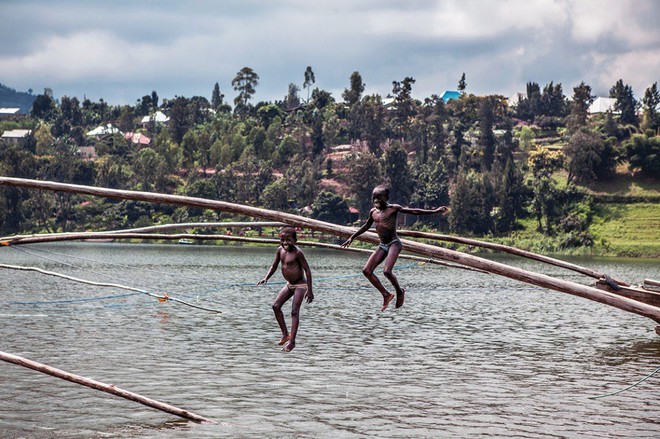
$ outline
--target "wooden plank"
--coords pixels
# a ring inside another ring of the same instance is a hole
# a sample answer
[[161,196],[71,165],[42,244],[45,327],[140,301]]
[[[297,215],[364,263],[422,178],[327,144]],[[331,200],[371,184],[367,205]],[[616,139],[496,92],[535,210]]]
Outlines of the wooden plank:
[[68,381],[111,394],[178,416],[200,423],[216,423],[215,421],[186,410],[122,389],[112,384],[108,384],[68,372],[12,354],[0,352],[0,360],[18,365],[46,374]]

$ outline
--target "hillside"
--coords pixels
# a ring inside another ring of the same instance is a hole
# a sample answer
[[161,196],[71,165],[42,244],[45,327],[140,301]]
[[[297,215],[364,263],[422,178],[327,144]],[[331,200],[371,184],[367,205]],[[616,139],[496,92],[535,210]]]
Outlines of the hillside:
[[0,83],[0,108],[19,108],[21,114],[29,114],[32,108],[33,103],[36,98],[37,97],[29,92],[19,92]]

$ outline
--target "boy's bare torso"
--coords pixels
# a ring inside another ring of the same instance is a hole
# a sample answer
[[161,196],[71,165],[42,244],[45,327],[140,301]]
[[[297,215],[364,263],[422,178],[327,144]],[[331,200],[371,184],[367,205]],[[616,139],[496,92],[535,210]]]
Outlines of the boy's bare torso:
[[376,231],[382,244],[388,244],[398,237],[396,230],[396,226],[398,214],[398,205],[387,205],[386,209],[381,210],[377,208],[373,208],[371,212],[371,216],[376,226]]
[[296,249],[292,251],[288,251],[280,248],[281,272],[286,281],[293,285],[294,284],[305,283],[304,271],[299,259],[298,253],[300,250]]

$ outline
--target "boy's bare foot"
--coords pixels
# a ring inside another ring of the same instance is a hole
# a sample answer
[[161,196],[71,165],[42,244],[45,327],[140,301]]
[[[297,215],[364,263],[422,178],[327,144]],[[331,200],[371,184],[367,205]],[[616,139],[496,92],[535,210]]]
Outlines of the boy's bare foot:
[[282,337],[278,344],[281,345],[283,345],[289,341],[291,336],[289,335],[287,335]]
[[290,340],[282,349],[282,351],[287,352],[289,352],[295,348],[295,342],[292,340]]
[[397,298],[395,306],[397,309],[403,306],[405,297],[405,289],[401,289],[401,293],[397,292]]
[[383,305],[381,309],[381,312],[385,310],[388,306],[390,302],[394,299],[395,295],[390,293],[387,297],[384,297]]

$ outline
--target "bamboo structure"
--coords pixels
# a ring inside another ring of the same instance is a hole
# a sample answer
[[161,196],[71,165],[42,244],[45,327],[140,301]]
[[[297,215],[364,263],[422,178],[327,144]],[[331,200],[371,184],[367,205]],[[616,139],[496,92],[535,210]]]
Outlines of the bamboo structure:
[[186,410],[122,389],[112,384],[108,384],[68,372],[12,354],[0,352],[0,360],[18,365],[71,382],[111,394],[178,416],[199,423],[216,423],[215,421]]
[[[351,236],[354,229],[296,215],[222,201],[176,195],[161,194],[146,192],[121,190],[9,177],[0,177],[0,185],[80,194],[103,197],[169,204],[215,210],[272,221],[282,222],[294,226],[317,230],[343,237]],[[592,287],[525,270],[490,260],[440,247],[403,239],[402,244],[404,250],[436,259],[440,259],[475,268],[541,287],[582,297],[646,317],[660,324],[660,308]],[[358,240],[379,244],[378,236],[372,232],[365,232]]]

